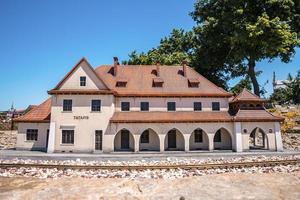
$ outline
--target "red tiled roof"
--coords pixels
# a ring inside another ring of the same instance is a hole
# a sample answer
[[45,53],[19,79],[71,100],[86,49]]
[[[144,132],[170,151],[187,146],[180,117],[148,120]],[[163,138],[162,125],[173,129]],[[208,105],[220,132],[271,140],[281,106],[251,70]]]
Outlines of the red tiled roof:
[[276,116],[275,116],[267,111],[265,110],[239,110],[235,116],[234,119],[236,121],[241,121],[241,122],[245,121],[249,121],[253,122],[257,121],[264,121],[262,122],[269,121],[284,121],[284,118]]
[[51,105],[51,98],[49,98],[41,104],[33,108],[28,112],[26,114],[15,119],[14,118],[14,122],[48,122],[50,121]]
[[[229,97],[233,95],[218,87],[191,68],[187,66],[187,73],[186,77],[182,75],[182,66],[159,66],[159,78],[152,72],[157,69],[157,65],[131,65],[119,66],[117,76],[114,76],[111,72],[113,66],[105,65],[105,66],[96,67],[95,71],[99,78],[107,85],[109,89],[113,90],[117,96],[188,96],[219,97]],[[119,75],[128,80],[126,87],[116,87],[116,82]],[[200,81],[199,87],[194,88],[188,86],[188,79],[196,79]],[[162,87],[152,87],[153,80],[156,80],[157,78],[164,82]]]
[[186,111],[170,112],[158,112],[152,111],[154,112],[115,112],[113,116],[110,120],[110,122],[115,123],[184,123],[191,122],[189,123],[204,122],[229,122],[233,120],[232,116],[230,116],[228,112],[190,112]]
[[242,92],[235,97],[233,98],[231,102],[247,101],[255,101],[255,102],[259,101],[262,102],[267,100],[265,99],[263,99],[256,95],[252,93],[248,90],[245,87]]
[[80,89],[82,90],[69,89],[61,90],[63,89],[57,90],[53,89],[53,90],[48,91],[48,94],[64,94],[68,95],[75,94],[73,95],[79,94],[79,95],[83,94],[88,95],[107,94],[113,94],[113,91],[108,90],[104,90],[88,89]]

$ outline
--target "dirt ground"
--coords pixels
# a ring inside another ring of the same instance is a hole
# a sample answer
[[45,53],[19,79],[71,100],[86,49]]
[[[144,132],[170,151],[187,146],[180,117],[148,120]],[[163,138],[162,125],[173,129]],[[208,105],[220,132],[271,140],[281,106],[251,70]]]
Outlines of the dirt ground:
[[290,200],[300,199],[300,172],[296,172],[291,174],[278,173],[262,174],[248,174],[244,173],[238,174],[220,174],[186,178],[170,179],[104,179],[70,178],[48,179],[22,178],[0,178],[0,199],[94,199],[172,199],[184,200],[193,199],[264,199],[268,200],[272,199],[292,199]]

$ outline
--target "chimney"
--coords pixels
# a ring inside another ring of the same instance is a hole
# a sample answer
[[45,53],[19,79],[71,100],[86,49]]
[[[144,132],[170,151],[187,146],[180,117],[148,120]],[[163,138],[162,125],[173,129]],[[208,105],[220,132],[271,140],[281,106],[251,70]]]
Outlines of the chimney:
[[161,76],[160,75],[160,62],[158,62],[156,63],[156,67],[157,77]]
[[183,69],[183,76],[186,77],[187,77],[187,61],[183,61],[182,63]]
[[118,58],[117,57],[113,57],[114,61],[114,76],[117,76],[119,69],[119,65]]

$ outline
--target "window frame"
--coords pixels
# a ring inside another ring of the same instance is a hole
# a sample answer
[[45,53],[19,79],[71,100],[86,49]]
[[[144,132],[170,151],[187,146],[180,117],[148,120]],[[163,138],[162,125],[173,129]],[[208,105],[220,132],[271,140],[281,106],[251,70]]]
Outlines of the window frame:
[[[172,101],[173,102],[167,102],[167,111],[170,112],[175,112],[176,110],[176,102]],[[173,104],[174,104],[174,111],[173,109],[169,109],[173,107],[169,107]]]
[[[142,101],[144,102],[140,102],[140,111],[147,112],[145,111],[149,111],[149,102],[148,102]],[[146,109],[143,109],[143,104],[146,104]]]
[[[63,111],[66,112],[72,112],[73,102],[73,100],[71,99],[63,99]],[[65,103],[68,103],[66,102],[71,102],[71,105],[65,105]]]
[[62,133],[61,138],[61,144],[66,145],[74,145],[75,131],[73,130],[67,129],[63,129],[61,133]]
[[38,129],[27,129],[26,132],[26,141],[37,141],[38,139]]
[[[120,108],[121,106],[121,111],[124,112],[129,112],[130,110],[130,102],[128,101],[122,101],[121,104]],[[123,104],[127,104],[128,102],[128,110],[124,110],[123,108]]]
[[[80,76],[80,85],[81,87],[85,87],[86,85],[86,76]],[[83,80],[82,81],[82,79],[83,79]]]
[[[202,111],[202,102],[198,102],[200,101],[196,102],[193,103],[194,111]],[[200,105],[200,109],[196,109],[196,104],[199,104]]]
[[[220,102],[212,102],[212,111],[220,111]],[[215,109],[214,105],[218,105],[218,107],[219,108]]]
[[[92,99],[91,102],[91,111],[94,112],[101,112],[101,105],[102,103],[100,99]],[[94,105],[93,103],[95,102],[99,102],[99,105]]]

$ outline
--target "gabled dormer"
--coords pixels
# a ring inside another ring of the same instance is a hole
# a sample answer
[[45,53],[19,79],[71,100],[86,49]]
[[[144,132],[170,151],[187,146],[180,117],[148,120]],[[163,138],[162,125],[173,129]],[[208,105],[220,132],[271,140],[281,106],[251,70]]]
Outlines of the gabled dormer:
[[110,92],[108,88],[102,80],[98,77],[93,68],[88,62],[85,58],[82,58],[67,74],[57,85],[56,87],[48,92],[50,94],[73,94],[88,93],[93,93],[97,94],[103,92],[108,93]]

